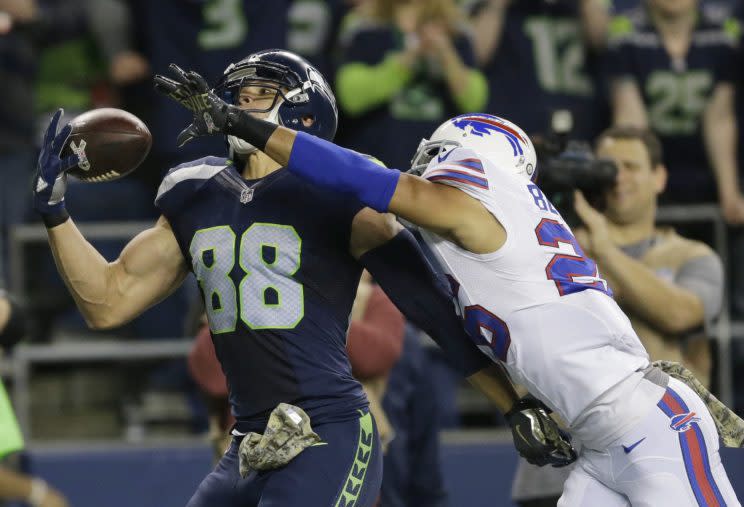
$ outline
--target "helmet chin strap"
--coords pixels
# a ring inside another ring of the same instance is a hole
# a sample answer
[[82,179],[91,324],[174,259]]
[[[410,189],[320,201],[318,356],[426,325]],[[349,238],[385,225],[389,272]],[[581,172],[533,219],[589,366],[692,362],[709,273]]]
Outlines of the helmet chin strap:
[[[256,147],[244,140],[232,135],[228,135],[227,138],[230,149],[230,157],[234,154],[241,156],[248,155],[258,150]],[[278,99],[277,103],[263,120],[275,124],[279,125],[279,108],[283,101]]]

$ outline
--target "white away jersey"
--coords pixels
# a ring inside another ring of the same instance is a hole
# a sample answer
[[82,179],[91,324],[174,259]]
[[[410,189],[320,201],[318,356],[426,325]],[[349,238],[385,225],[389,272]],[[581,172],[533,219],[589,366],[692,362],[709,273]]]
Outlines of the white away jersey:
[[574,422],[591,403],[640,368],[648,365],[648,356],[625,316],[610,296],[611,292],[599,274],[595,262],[585,256],[570,229],[536,184],[522,177],[499,168],[472,150],[458,148],[433,159],[422,176],[431,181],[457,187],[480,201],[498,220],[507,232],[506,242],[498,251],[488,254],[475,254],[464,250],[430,232],[422,231],[423,237],[438,259],[450,282],[468,331],[482,350],[493,358],[502,360],[513,377],[555,410],[569,423]]

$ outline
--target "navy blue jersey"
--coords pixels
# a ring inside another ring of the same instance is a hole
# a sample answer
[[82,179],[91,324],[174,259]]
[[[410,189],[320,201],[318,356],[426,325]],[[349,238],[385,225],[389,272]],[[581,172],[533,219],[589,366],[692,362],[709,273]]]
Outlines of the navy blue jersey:
[[[553,111],[568,110],[573,114],[573,137],[590,141],[604,127],[607,116],[606,102],[598,92],[603,88],[597,84],[598,63],[583,42],[578,2],[574,0],[520,0],[511,3],[507,11],[501,39],[489,62],[484,65],[484,71],[489,81],[489,104],[486,112],[506,118],[516,123],[530,135],[547,133],[550,129]],[[475,8],[476,13],[482,4]]]
[[[273,0],[269,2],[259,2],[251,0],[132,0],[141,49],[147,57],[154,72],[163,74],[172,62],[188,70],[199,72],[211,83],[215,83],[228,65],[262,49],[286,47],[287,41],[289,0]],[[200,137],[178,150],[176,143],[177,134],[191,122],[191,114],[179,104],[159,94],[154,94],[153,110],[148,122],[154,138],[158,140],[154,146],[167,161],[183,161],[213,153],[227,153],[226,144],[220,136]]]
[[173,168],[162,181],[156,204],[170,223],[184,256],[198,280],[203,295],[216,352],[228,382],[230,403],[240,430],[262,430],[272,409],[281,401],[303,407],[315,424],[358,417],[357,409],[366,407],[366,399],[357,381],[352,377],[345,346],[349,317],[362,267],[348,252],[352,219],[361,208],[360,203],[307,184],[285,170],[279,170],[259,180],[245,181],[236,167],[224,158],[209,157]]
[[684,58],[677,60],[670,57],[659,34],[645,9],[639,7],[613,20],[613,34],[606,59],[606,67],[609,81],[630,80],[637,83],[647,110],[650,125],[660,138],[664,153],[664,160],[671,174],[667,188],[668,198],[679,201],[702,200],[716,200],[716,188],[713,175],[709,167],[703,138],[701,132],[703,112],[717,84],[724,82],[733,83],[736,79],[736,43],[730,18],[722,15],[723,11],[708,6],[701,9],[688,52]]
[[[410,167],[411,158],[422,138],[427,138],[443,121],[460,113],[444,80],[443,72],[432,64],[419,61],[413,72],[414,76],[392,99],[358,117],[344,118],[341,143],[363,153],[372,153],[388,166],[403,169]],[[359,63],[370,65],[380,64],[391,52],[403,50],[403,36],[394,26],[366,23],[357,25],[353,32],[343,35],[347,41],[342,48],[342,64]],[[453,38],[453,46],[466,66],[474,68],[474,54],[469,36],[462,34]]]

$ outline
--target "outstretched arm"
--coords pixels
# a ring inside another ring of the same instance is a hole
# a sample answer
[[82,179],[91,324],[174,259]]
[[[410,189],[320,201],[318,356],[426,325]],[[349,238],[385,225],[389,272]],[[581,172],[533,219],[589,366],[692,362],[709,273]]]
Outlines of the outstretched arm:
[[60,109],[54,116],[47,130],[39,158],[34,186],[34,205],[46,225],[50,244],[58,269],[87,323],[94,328],[109,328],[125,323],[169,294],[181,283],[187,272],[186,264],[169,224],[165,218],[161,218],[154,227],[140,234],[130,242],[116,261],[109,262],[84,238],[71,219],[65,208],[66,171],[77,163],[77,154],[61,159],[59,155],[71,131],[69,124],[57,132],[57,126],[62,114]]
[[315,184],[341,192],[353,194],[366,205],[380,212],[391,212],[410,222],[435,233],[474,253],[490,253],[501,247],[506,239],[506,233],[501,225],[480,202],[457,188],[431,182],[420,177],[383,168],[355,152],[307,134],[276,126],[265,147],[266,154],[286,165],[289,171]]
[[48,230],[49,240],[57,267],[77,305],[90,327],[98,329],[110,328],[124,324],[167,296],[180,286],[188,271],[182,254],[167,220],[161,217],[153,228],[141,232],[123,250],[119,258],[109,263],[83,236],[71,219]]
[[457,189],[428,181],[418,177],[384,169],[358,153],[345,149],[319,138],[255,118],[251,114],[224,102],[211,91],[202,77],[193,72],[186,72],[172,64],[174,78],[155,76],[155,90],[167,95],[194,113],[193,121],[178,137],[179,146],[196,137],[218,133],[234,135],[250,143],[295,174],[315,184],[341,192],[353,194],[369,207],[381,212],[392,212],[408,221],[432,231],[474,253],[490,253],[501,247],[507,237],[504,229],[479,201]]

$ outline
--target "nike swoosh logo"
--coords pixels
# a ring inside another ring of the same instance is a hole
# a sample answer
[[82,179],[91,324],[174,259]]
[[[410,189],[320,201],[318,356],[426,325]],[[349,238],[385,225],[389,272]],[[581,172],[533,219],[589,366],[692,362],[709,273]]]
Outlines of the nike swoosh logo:
[[438,162],[440,163],[447,159],[454,150],[450,150],[443,156],[440,155],[436,158],[438,158]]
[[647,438],[645,437],[629,446],[622,446],[625,453],[628,454],[637,446],[641,443]]
[[312,447],[317,446],[321,446],[328,445],[328,443],[326,442],[319,442],[311,445]]

